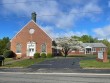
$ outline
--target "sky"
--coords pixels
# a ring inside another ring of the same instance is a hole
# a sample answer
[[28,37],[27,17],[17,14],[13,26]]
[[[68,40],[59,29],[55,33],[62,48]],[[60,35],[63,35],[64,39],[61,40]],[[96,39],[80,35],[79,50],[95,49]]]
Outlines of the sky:
[[99,39],[106,39],[110,40],[110,0],[0,0],[0,39],[4,37],[9,37],[10,39],[13,38],[16,33],[31,20],[31,14],[32,12],[36,12],[37,14],[37,22],[36,22],[47,34],[53,38],[62,37],[67,36],[68,37],[76,35],[76,36],[89,35],[95,37],[96,37]]

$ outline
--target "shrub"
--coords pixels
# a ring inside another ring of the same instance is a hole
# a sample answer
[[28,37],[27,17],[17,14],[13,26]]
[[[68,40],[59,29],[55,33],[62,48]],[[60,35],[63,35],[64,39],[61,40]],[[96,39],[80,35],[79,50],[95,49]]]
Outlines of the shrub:
[[14,58],[16,56],[14,52],[10,50],[6,50],[5,52],[4,50],[3,56],[6,58]]
[[49,58],[53,57],[52,53],[48,53],[47,56],[47,58]]
[[107,54],[110,55],[110,49],[108,49]]
[[46,53],[42,53],[41,56],[41,58],[46,58]]
[[34,56],[35,59],[40,58],[40,53],[35,53]]

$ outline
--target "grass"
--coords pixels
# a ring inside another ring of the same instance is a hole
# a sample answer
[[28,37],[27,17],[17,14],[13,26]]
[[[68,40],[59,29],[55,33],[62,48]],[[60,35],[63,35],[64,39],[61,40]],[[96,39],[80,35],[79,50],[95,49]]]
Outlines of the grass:
[[34,64],[34,63],[38,63],[46,60],[50,60],[47,58],[41,58],[37,59],[26,59],[19,61],[14,62],[9,64],[4,65],[3,67],[27,67]]
[[80,61],[80,66],[83,68],[110,68],[110,62],[105,62],[107,63],[100,62],[93,59],[91,60],[84,60]]
[[82,57],[87,58],[96,58],[98,56],[94,55],[70,55],[66,57],[81,57],[84,58]]
[[66,57],[86,57],[86,55],[69,55]]
[[5,60],[5,62],[14,61],[14,59],[12,58],[5,58],[4,62]]

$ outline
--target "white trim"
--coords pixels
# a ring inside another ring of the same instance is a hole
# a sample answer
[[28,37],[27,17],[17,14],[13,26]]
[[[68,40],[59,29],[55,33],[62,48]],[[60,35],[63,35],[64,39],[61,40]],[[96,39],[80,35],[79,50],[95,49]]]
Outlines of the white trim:
[[29,21],[24,27],[20,29],[16,35],[10,40],[12,41],[23,29],[32,21]]
[[41,29],[53,42],[53,39],[41,28],[37,23],[32,20],[30,21],[32,21],[36,24],[34,25],[37,25],[39,29]]
[[84,48],[91,48],[92,50],[92,47],[88,46]]
[[[27,51],[27,56],[30,56],[30,52],[29,49],[31,48],[32,49],[33,48],[34,49],[34,53],[36,53],[36,42],[32,42],[34,41],[30,42],[27,42],[27,48],[26,53]],[[34,46],[35,47],[28,47],[31,46],[32,43]],[[35,54],[31,55],[34,56],[34,55]]]
[[[91,54],[92,52],[92,47],[88,46],[90,47],[85,48],[85,54]],[[87,49],[91,49],[90,53],[88,50],[89,53],[87,53]]]
[[23,54],[21,53],[15,53],[18,54]]
[[31,22],[33,22],[37,27],[38,25],[38,28],[42,30],[53,42],[53,40],[42,28],[41,29],[39,25],[32,20],[31,20],[19,31],[18,32],[10,41],[12,41],[23,29]]
[[100,48],[100,52],[101,51],[105,52],[105,48],[101,47],[103,48]]
[[[96,52],[96,48],[92,48],[92,52]],[[95,49],[95,50],[94,51],[94,49]]]
[[[21,43],[16,43],[16,54],[21,54],[22,53],[22,47]],[[21,52],[17,52],[18,50],[18,44],[20,46],[20,50]]]

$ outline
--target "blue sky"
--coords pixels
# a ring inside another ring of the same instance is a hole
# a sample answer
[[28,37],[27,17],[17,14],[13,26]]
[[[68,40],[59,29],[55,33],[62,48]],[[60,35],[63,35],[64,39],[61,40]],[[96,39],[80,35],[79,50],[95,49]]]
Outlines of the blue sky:
[[110,0],[67,0],[69,1],[65,0],[0,0],[0,38],[7,37],[7,36],[11,38],[26,24],[31,20],[31,14],[34,10],[37,14],[37,24],[47,32],[50,36],[54,38],[58,37],[67,36],[78,35],[76,36],[89,35],[99,38],[99,39],[103,39],[108,38],[106,39],[110,40]]

